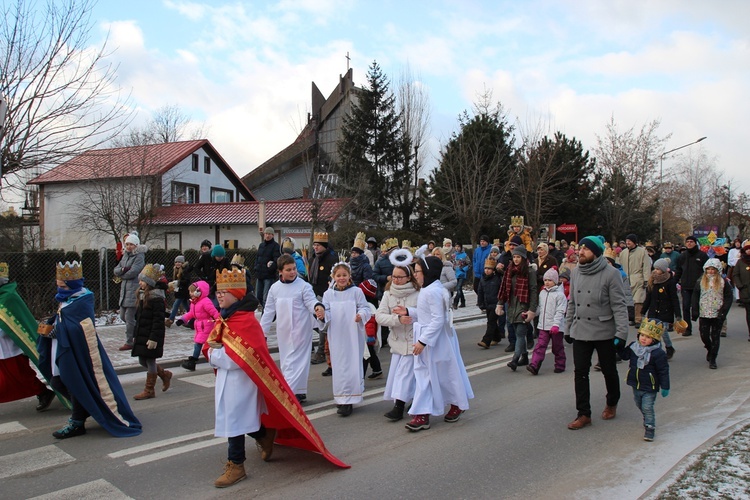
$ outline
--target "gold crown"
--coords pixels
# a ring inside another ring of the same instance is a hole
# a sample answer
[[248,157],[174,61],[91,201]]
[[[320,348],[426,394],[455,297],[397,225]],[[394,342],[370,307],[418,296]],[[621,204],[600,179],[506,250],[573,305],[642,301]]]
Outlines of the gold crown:
[[664,330],[663,324],[654,320],[649,321],[648,319],[644,318],[638,330],[638,333],[646,335],[657,341],[661,341]]
[[390,249],[399,247],[399,243],[397,239],[395,238],[387,238],[384,243],[383,247],[385,251],[390,250]]
[[363,232],[358,232],[354,240],[353,248],[354,247],[361,249],[365,249],[366,248],[366,244],[365,242],[366,238],[366,234]]
[[146,281],[149,285],[154,286],[157,281],[161,278],[162,274],[161,266],[158,264],[146,264],[139,275],[139,281],[143,277],[147,278],[153,281],[153,284]]
[[245,258],[240,254],[235,254],[232,258],[230,265],[235,265],[239,267],[244,267]]
[[65,281],[82,279],[82,268],[79,262],[75,260],[71,262],[66,261],[64,265],[60,261],[57,265],[56,270],[56,279],[59,280]]
[[493,242],[493,246],[500,247],[500,239],[494,239]]
[[524,226],[524,217],[522,216],[511,216],[511,221],[510,225],[513,226]]
[[8,262],[0,262],[0,279],[5,277],[5,279],[9,278],[9,267],[7,263]]
[[246,283],[245,270],[234,269],[230,270],[225,269],[220,272],[216,270],[216,286],[217,290],[242,289],[246,289],[247,287]]
[[411,241],[409,240],[403,240],[402,243],[401,248],[404,249],[411,249]]
[[604,257],[610,259],[617,261],[617,256],[613,248],[606,248],[603,253]]
[[329,239],[329,236],[327,232],[315,232],[314,235],[313,242],[322,243],[328,243]]
[[486,268],[493,268],[493,270],[496,266],[497,262],[496,260],[491,258],[487,258],[485,261],[484,266]]

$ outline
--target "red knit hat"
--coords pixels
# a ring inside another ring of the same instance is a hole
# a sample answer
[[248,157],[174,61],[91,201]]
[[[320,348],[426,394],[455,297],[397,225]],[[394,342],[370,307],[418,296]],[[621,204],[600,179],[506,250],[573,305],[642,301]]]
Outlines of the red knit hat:
[[372,298],[376,297],[377,293],[377,288],[378,290],[377,284],[373,279],[369,279],[362,282],[359,287],[363,292],[366,297]]

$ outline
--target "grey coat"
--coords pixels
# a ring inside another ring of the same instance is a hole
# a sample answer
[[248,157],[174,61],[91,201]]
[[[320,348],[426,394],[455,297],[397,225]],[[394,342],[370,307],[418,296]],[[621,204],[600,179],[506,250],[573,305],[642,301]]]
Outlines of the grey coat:
[[144,245],[138,245],[133,253],[125,251],[122,258],[115,268],[113,273],[122,279],[119,303],[120,307],[135,307],[136,303],[136,293],[139,287],[138,277],[145,265],[145,254],[148,248]]
[[566,315],[566,331],[574,339],[585,341],[591,341],[612,340],[616,336],[626,341],[628,333],[628,318],[627,305],[620,272],[609,264],[604,257],[600,256],[591,263],[577,266],[571,273],[570,288],[570,298]]

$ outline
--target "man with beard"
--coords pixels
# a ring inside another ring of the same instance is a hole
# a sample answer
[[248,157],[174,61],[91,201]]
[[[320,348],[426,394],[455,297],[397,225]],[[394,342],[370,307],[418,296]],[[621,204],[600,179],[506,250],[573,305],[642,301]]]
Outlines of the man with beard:
[[688,336],[692,335],[691,308],[693,291],[694,293],[698,281],[703,273],[703,266],[708,259],[708,255],[699,249],[697,238],[691,235],[685,238],[686,250],[677,258],[677,268],[675,272],[675,281],[681,286],[682,304],[682,319],[686,321],[688,326],[682,336]]
[[605,408],[601,416],[605,421],[616,417],[616,409],[620,396],[619,380],[616,365],[616,349],[625,345],[628,333],[628,317],[625,293],[619,271],[609,265],[604,256],[604,239],[599,236],[589,236],[582,239],[579,246],[579,264],[571,273],[569,302],[566,317],[566,341],[573,344],[574,372],[577,418],[568,424],[568,429],[577,430],[591,424],[591,412],[589,375],[593,351],[597,352],[607,391]]

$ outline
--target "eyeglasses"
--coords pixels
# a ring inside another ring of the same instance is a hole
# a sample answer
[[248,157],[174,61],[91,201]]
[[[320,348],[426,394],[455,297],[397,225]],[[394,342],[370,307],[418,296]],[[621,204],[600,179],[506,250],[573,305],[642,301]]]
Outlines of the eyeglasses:
[[215,293],[216,297],[221,297],[227,294],[229,292],[225,291],[216,291]]
[[409,276],[403,275],[404,276],[398,275],[392,275],[392,279],[394,280],[399,279],[407,279],[408,277]]
[[424,274],[423,271],[419,270],[415,270],[413,273],[414,275],[419,274]]

